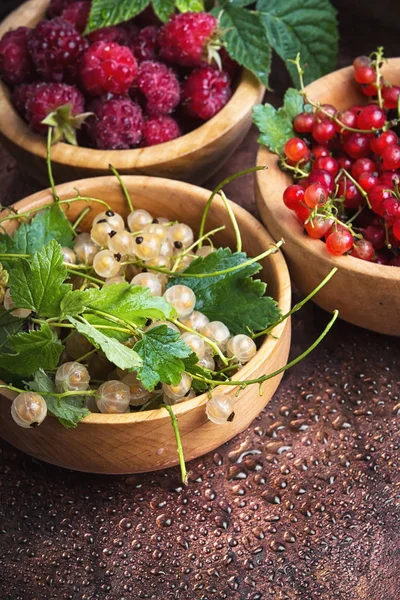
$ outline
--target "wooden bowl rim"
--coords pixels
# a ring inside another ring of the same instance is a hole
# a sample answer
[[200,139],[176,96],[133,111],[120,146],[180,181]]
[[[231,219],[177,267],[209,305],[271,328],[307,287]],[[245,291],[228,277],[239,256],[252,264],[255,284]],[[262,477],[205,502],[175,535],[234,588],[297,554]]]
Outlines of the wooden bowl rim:
[[[317,257],[331,268],[335,267],[350,274],[356,275],[360,274],[378,279],[395,281],[400,280],[400,269],[389,265],[381,265],[356,258],[350,255],[334,256],[327,253],[325,243],[318,239],[313,239],[304,233],[304,228],[291,209],[287,209],[287,216],[285,223],[285,232],[287,239],[293,240],[299,247],[299,252],[303,249]],[[276,193],[272,198],[270,192],[270,181],[278,172],[281,176],[281,180],[286,179],[288,185],[293,182],[289,174],[280,170],[276,155],[268,150],[264,145],[259,147],[256,162],[257,166],[267,166],[267,171],[256,171],[257,184],[264,203],[268,203],[270,207],[279,203],[283,203],[282,197],[278,198]],[[351,77],[353,72],[353,66],[342,68],[320,78],[305,87],[311,98],[312,93],[321,86],[330,87],[330,82],[338,75]],[[390,66],[400,66],[400,57],[389,58],[386,64]],[[341,85],[345,85],[347,81],[343,80]],[[282,196],[284,190],[282,185]]]
[[[264,87],[250,71],[242,68],[236,89],[227,104],[212,118],[193,130],[171,141],[150,147],[122,150],[101,150],[71,145],[61,142],[52,147],[52,161],[78,168],[84,164],[89,169],[108,169],[110,162],[118,169],[137,168],[160,164],[188,155],[215,142],[241,122],[258,99]],[[31,130],[12,105],[9,87],[0,82],[0,132],[14,142],[16,127],[20,134],[17,145],[38,157],[46,158],[46,140]],[[12,27],[25,24],[24,14],[27,7],[41,15],[48,0],[29,0],[10,14],[0,25],[0,36]]]
[[[192,190],[192,201],[204,206],[210,194],[209,190],[189,183],[157,177],[137,175],[123,175],[122,179],[129,189],[130,185],[142,188],[151,187],[162,194],[166,187],[182,191]],[[105,425],[109,424],[125,426],[128,422],[133,424],[147,420],[156,420],[165,418],[164,408],[145,411],[111,415],[99,413],[92,413],[81,421],[87,425]],[[278,296],[276,300],[283,314],[287,313],[291,307],[291,286],[289,272],[281,250],[272,255],[265,260],[273,260],[275,264],[274,268],[278,290]],[[270,335],[265,339],[254,357],[236,373],[234,377],[244,381],[252,372],[255,362],[260,363],[260,356],[265,363],[279,342],[282,335],[288,331],[287,326],[287,319],[274,328],[274,336]],[[260,222],[242,207],[229,200],[230,205],[237,219],[247,221],[247,226],[253,233],[264,241],[266,246],[274,244],[274,240]],[[61,195],[68,190],[72,192],[84,189],[84,185],[91,185],[95,181],[100,190],[107,187],[111,180],[115,185],[115,176],[103,176],[77,180],[57,185],[56,190]],[[188,413],[194,408],[205,404],[208,399],[208,392],[172,406],[174,413],[178,416]],[[45,201],[51,194],[51,189],[47,188],[29,196],[11,205],[16,210]],[[228,394],[238,386],[219,386],[213,389],[215,393]],[[16,393],[9,390],[2,390],[1,395],[11,400],[15,397]],[[213,201],[220,209],[224,209],[224,204],[220,197],[216,196]],[[0,215],[6,213],[7,207]],[[49,414],[49,418],[56,418]]]

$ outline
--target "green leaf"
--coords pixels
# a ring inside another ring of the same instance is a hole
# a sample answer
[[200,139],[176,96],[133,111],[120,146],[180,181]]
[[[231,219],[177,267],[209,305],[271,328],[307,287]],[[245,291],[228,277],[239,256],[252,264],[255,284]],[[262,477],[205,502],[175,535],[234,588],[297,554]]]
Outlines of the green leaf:
[[[202,0],[176,0],[175,4],[178,10],[183,13],[186,12],[200,12],[204,10],[204,4]],[[162,3],[164,0],[158,0]],[[153,1],[154,6],[154,0]]]
[[150,2],[149,0],[93,0],[91,6],[88,22],[84,34],[87,34],[97,29],[117,24],[128,20],[132,18],[143,11]]
[[[174,309],[163,297],[157,296],[152,296],[148,288],[127,283],[121,283],[108,286],[104,286],[100,291],[95,300],[91,302],[89,308],[100,310],[107,313],[138,326],[143,326],[149,318],[154,319],[162,320],[173,317],[175,313]],[[95,314],[85,313],[85,317],[88,322],[94,324],[110,325],[110,321],[105,318]],[[129,338],[129,334],[110,330],[108,335],[120,340],[125,340]]]
[[287,140],[294,136],[294,132],[292,123],[285,111],[279,109],[278,111],[269,103],[264,105],[257,105],[253,107],[253,121],[258,128],[261,134],[258,139],[259,143],[268,147],[273,152],[279,155],[283,153],[284,146]]
[[[90,412],[85,405],[85,401],[83,396],[69,396],[62,398],[45,395],[45,400],[49,411],[58,418],[61,424],[68,428],[72,428],[76,427],[77,423],[90,414]],[[30,382],[26,384],[30,390],[38,392],[56,392],[54,383],[41,368],[35,374],[34,379]]]
[[[304,80],[306,84],[334,69],[336,61],[338,38],[336,11],[329,0],[304,0],[300,2],[296,0],[258,0],[256,7],[271,45],[284,61],[295,58],[300,51],[302,63],[306,65]],[[295,84],[298,85],[297,68],[291,63],[287,63],[287,67]]]
[[135,351],[127,347],[115,339],[109,337],[96,329],[87,322],[82,322],[72,317],[68,317],[68,319],[76,328],[78,332],[82,334],[97,348],[101,348],[110,362],[121,369],[136,370],[141,367],[141,359]]
[[[169,285],[183,284],[191,288],[196,296],[196,309],[207,315],[211,321],[217,320],[221,321],[229,328],[232,334],[242,333],[247,334],[251,331],[261,331],[278,320],[281,315],[278,305],[272,298],[265,296],[266,284],[259,280],[255,280],[251,277],[261,270],[261,266],[258,262],[226,274],[201,278],[178,277],[170,280]],[[232,253],[229,248],[220,248],[204,258],[200,257],[193,261],[183,274],[211,273],[239,265],[248,259],[245,253]]]
[[28,260],[24,259],[18,260],[10,273],[9,282],[10,291],[12,299],[18,308],[28,308],[34,311],[40,316],[52,317],[60,315],[60,304],[63,297],[72,287],[68,284],[63,283],[67,276],[67,270],[63,263],[63,257],[59,243],[53,239]]
[[95,288],[91,288],[83,291],[79,290],[69,290],[62,299],[60,305],[61,314],[64,316],[76,316],[82,314],[87,307],[101,295],[101,290]]
[[197,362],[197,358],[192,351],[180,338],[179,332],[174,331],[165,325],[161,325],[153,328],[146,332],[141,340],[136,344],[134,348],[142,359],[143,363],[141,368],[138,371],[138,376],[146,389],[152,391],[160,381],[164,383],[174,385],[178,384],[185,369],[185,364],[183,359],[191,359],[190,362]]
[[22,319],[16,318],[12,316],[12,314],[4,310],[4,308],[0,308],[0,350],[4,352],[5,348],[9,347],[8,344],[10,337],[19,332],[22,328],[24,323]]
[[59,358],[63,350],[63,346],[56,335],[47,324],[43,324],[40,330],[35,330],[28,333],[23,332],[12,335],[8,338],[7,348],[10,352],[0,354],[0,367],[9,371],[17,375],[29,376],[40,368],[49,369],[55,369],[58,364]]
[[152,0],[152,4],[154,11],[161,21],[167,22],[170,17],[175,11],[175,0]]
[[285,93],[284,98],[284,102],[283,109],[291,121],[301,112],[313,112],[313,107],[309,104],[305,104],[303,95],[299,91],[294,88],[288,88]]
[[225,2],[222,7],[215,8],[210,12],[220,19],[220,28],[223,40],[226,44],[229,55],[241,65],[253,72],[256,75],[263,85],[268,86],[268,81],[271,65],[271,51],[270,46],[267,41],[264,27],[258,14],[250,11],[246,8]]

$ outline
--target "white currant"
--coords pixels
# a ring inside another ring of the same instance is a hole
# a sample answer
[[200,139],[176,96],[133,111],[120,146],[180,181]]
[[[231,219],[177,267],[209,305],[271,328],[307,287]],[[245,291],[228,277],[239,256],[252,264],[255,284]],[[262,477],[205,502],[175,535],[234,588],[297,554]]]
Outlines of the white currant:
[[188,287],[184,285],[174,285],[167,290],[164,294],[165,299],[173,306],[178,314],[178,318],[184,318],[190,315],[193,311],[195,307],[196,301],[196,297],[193,291]]
[[109,250],[115,254],[119,254],[122,256],[131,256],[133,253],[133,240],[131,235],[128,231],[124,230],[116,233],[111,232],[108,239],[108,246]]
[[125,413],[129,409],[130,395],[130,391],[129,387],[120,381],[116,380],[111,380],[102,384],[98,389],[95,397],[97,406],[101,413],[115,414],[120,413]]
[[111,210],[100,212],[93,220],[92,226],[93,226],[100,222],[107,222],[111,227],[114,231],[119,232],[124,230],[125,226],[124,220],[122,216],[115,212]]
[[228,356],[232,358],[236,358],[239,363],[244,364],[248,362],[252,358],[253,358],[257,351],[256,343],[248,336],[243,334],[238,334],[233,337],[228,341],[227,346],[227,352]]
[[181,338],[185,343],[197,356],[200,361],[203,358],[205,353],[205,343],[203,339],[199,335],[192,333],[187,332],[182,334]]
[[162,388],[165,395],[166,395],[173,400],[177,401],[183,399],[190,390],[192,381],[192,378],[187,374],[183,372],[181,379],[177,385],[173,385],[163,384]]
[[64,263],[71,264],[76,264],[77,260],[77,256],[73,250],[67,247],[61,247],[61,252],[63,256]]
[[137,232],[142,231],[144,227],[152,222],[153,218],[151,214],[147,211],[143,209],[137,209],[128,215],[127,220],[128,227],[131,232]]
[[12,299],[10,293],[10,289],[8,288],[5,293],[4,297],[3,302],[4,307],[7,311],[12,310],[12,315],[18,318],[25,319],[33,312],[29,309],[24,308],[20,308],[13,310],[12,309],[16,306]]
[[225,324],[220,321],[210,321],[200,332],[207,337],[217,344],[220,349],[224,349],[230,337],[230,332],[228,328]]
[[32,428],[41,424],[47,415],[47,405],[44,399],[40,394],[33,392],[22,392],[16,396],[11,405],[11,414],[14,421],[20,426],[24,428]]
[[93,262],[93,266],[96,273],[98,275],[101,277],[108,278],[113,277],[119,274],[121,267],[118,258],[121,258],[117,255],[113,254],[110,250],[106,249],[107,250],[101,250],[95,257]]
[[152,296],[161,296],[163,292],[163,288],[162,283],[160,279],[157,274],[142,272],[137,275],[131,280],[131,284],[145,287],[149,288]]
[[206,403],[206,413],[209,420],[218,425],[225,424],[232,421],[234,417],[234,404],[232,398],[229,396],[220,394],[216,394]]
[[75,238],[74,245],[74,250],[79,262],[88,265],[92,265],[95,256],[98,252],[99,248],[91,239],[90,235],[87,233],[81,233]]
[[86,367],[78,362],[66,362],[57,369],[55,376],[55,383],[56,387],[59,392],[72,391],[86,391],[89,387],[90,376]]

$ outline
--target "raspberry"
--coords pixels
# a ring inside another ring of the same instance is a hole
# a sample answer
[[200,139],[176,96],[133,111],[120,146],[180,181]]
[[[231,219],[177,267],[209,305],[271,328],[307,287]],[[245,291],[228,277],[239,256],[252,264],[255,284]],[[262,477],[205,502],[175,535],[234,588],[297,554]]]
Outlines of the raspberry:
[[2,38],[0,42],[0,74],[3,79],[10,84],[16,84],[31,80],[33,78],[34,68],[31,58],[28,52],[28,38],[30,30],[26,27],[20,27],[15,30],[7,32]]
[[87,126],[89,135],[96,148],[101,149],[128,149],[139,144],[142,138],[142,132],[144,123],[141,109],[139,105],[126,98],[101,98],[93,101],[91,109],[96,115],[88,119]]
[[36,131],[42,133],[46,133],[48,127],[42,124],[43,119],[58,108],[67,104],[71,104],[71,115],[77,115],[83,112],[84,108],[84,98],[80,91],[74,86],[58,83],[42,83],[36,85],[34,89],[29,93],[26,104],[26,110],[27,118],[32,128]]
[[104,42],[114,42],[119,44],[123,46],[127,46],[129,42],[129,35],[125,27],[120,25],[102,28],[91,33],[87,36],[90,42],[93,43],[101,41]]
[[82,33],[85,28],[87,23],[90,10],[91,4],[89,0],[82,0],[69,5],[65,8],[61,14],[61,17],[65,20],[71,23],[75,27],[78,32]]
[[169,21],[162,27],[160,35],[160,43],[161,49],[160,53],[163,59],[184,66],[202,66],[207,64],[208,45],[212,38],[215,37],[217,30],[217,21],[215,17],[207,13],[195,13],[188,12],[181,14],[173,15]]
[[15,87],[12,94],[12,102],[19,114],[25,118],[26,116],[26,108],[28,100],[32,97],[36,87],[39,84],[33,83],[24,83]]
[[109,93],[120,95],[126,93],[134,81],[137,71],[137,62],[128,47],[121,46],[116,43],[100,42],[95,42],[87,51],[83,56],[80,71],[82,82],[85,89],[90,95],[99,95]]
[[170,141],[180,136],[181,134],[178,124],[171,116],[157,116],[149,118],[145,121],[143,129],[143,137],[142,146],[150,146],[159,144]]
[[163,115],[171,113],[180,101],[180,88],[178,80],[173,71],[161,63],[154,61],[144,61],[139,67],[137,79],[137,86],[146,98],[146,108],[149,115]]
[[208,120],[221,110],[231,97],[230,79],[227,73],[209,67],[205,67],[194,71],[190,74],[182,86],[182,102],[188,113],[192,115],[197,116],[204,120]]
[[159,28],[152,26],[147,26],[140,31],[132,40],[129,46],[137,60],[141,62],[148,60],[152,60],[156,58],[159,46],[158,37],[159,39]]
[[41,21],[30,33],[28,41],[28,47],[39,74],[44,80],[60,82],[64,80],[74,80],[76,73],[76,66],[82,55],[88,46],[88,42],[78,33],[72,24],[59,17],[49,21]]

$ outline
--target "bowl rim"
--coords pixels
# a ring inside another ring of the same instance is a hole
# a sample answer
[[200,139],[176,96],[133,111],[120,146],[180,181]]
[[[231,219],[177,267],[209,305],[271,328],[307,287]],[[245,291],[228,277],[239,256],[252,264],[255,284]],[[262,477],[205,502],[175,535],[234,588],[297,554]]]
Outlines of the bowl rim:
[[[123,175],[122,179],[129,189],[130,183],[139,186],[145,190],[149,184],[162,194],[166,187],[173,189],[179,188],[182,193],[190,189],[196,198],[195,202],[205,204],[211,192],[205,188],[184,182],[157,177],[138,175]],[[123,414],[113,414],[91,413],[80,422],[89,425],[119,425],[124,426],[128,423],[136,423],[148,420],[152,421],[166,418],[163,408],[159,408],[140,412],[134,412]],[[291,284],[289,272],[282,251],[279,251],[263,260],[273,260],[278,291],[276,300],[284,315],[291,309]],[[290,322],[290,317],[274,328],[274,334],[266,337],[254,357],[237,372],[236,376],[243,380],[253,371],[255,364],[260,362],[260,356],[265,363],[278,345]],[[275,243],[272,237],[260,222],[241,206],[229,200],[230,206],[237,218],[246,220],[248,224],[257,236],[261,237],[267,246]],[[96,182],[100,190],[110,182],[116,183],[115,176],[102,176],[82,179],[57,185],[55,190],[62,196],[68,189],[75,193],[77,189],[83,189],[85,185]],[[184,415],[193,409],[206,403],[209,398],[207,392],[185,401],[171,406],[175,416]],[[47,188],[26,197],[10,206],[16,209],[47,202],[52,196],[51,188]],[[237,386],[216,386],[213,392],[221,394],[231,393]],[[0,396],[13,400],[17,393],[6,389],[1,389]],[[218,194],[213,201],[220,209],[224,209],[224,203]],[[0,213],[0,217],[8,212],[8,206]],[[52,414],[50,418],[57,419]]]
[[[242,67],[236,88],[227,104],[213,117],[193,130],[171,141],[153,146],[123,150],[101,150],[79,146],[74,146],[60,142],[52,147],[52,161],[78,168],[84,164],[85,168],[94,170],[103,169],[108,170],[109,164],[113,164],[117,169],[142,168],[152,165],[160,165],[175,159],[184,157],[215,142],[235,128],[249,112],[254,103],[258,101],[264,87],[250,71]],[[12,105],[10,88],[0,81],[0,133],[19,147],[41,158],[46,158],[46,139],[33,132]],[[33,24],[37,16],[43,16],[49,0],[28,0],[8,16],[0,25],[0,37],[11,28],[28,23]]]
[[[305,234],[303,225],[292,211],[285,206],[285,219],[281,222],[288,233],[287,238],[296,243],[298,247],[318,257],[321,261],[348,273],[360,274],[385,280],[400,280],[400,268],[365,261],[349,255],[336,256],[328,254],[325,243],[318,239],[314,239]],[[257,166],[268,166],[266,171],[259,170],[255,174],[260,197],[257,201],[260,211],[267,202],[268,197],[269,210],[273,211],[273,207],[278,205],[278,193],[273,195],[277,197],[271,202],[271,197],[269,190],[268,180],[276,174],[280,175],[278,184],[280,189],[282,183],[282,193],[279,201],[284,207],[282,199],[284,188],[294,182],[289,173],[280,170],[277,157],[274,153],[270,152],[266,146],[259,145],[256,162]],[[332,77],[338,74],[343,78],[341,85],[345,85],[351,77],[353,70],[352,65],[332,72],[316,80],[305,87],[305,91],[312,94],[315,87],[319,88],[321,84],[329,87]],[[385,65],[400,67],[400,57],[388,58]]]

